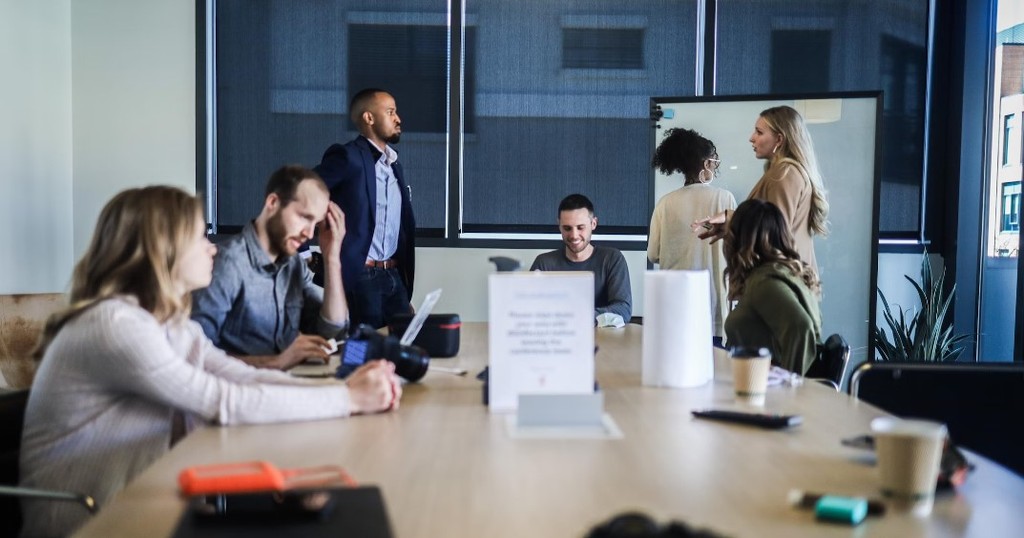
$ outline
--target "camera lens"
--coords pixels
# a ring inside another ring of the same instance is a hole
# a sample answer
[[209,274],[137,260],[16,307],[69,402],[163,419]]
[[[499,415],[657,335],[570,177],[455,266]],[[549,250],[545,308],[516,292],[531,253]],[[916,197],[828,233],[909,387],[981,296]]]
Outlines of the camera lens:
[[395,372],[401,377],[411,382],[417,381],[424,377],[428,369],[430,357],[423,349],[417,346],[403,346],[393,339],[388,339],[385,344],[385,348],[383,354],[384,358],[395,364]]

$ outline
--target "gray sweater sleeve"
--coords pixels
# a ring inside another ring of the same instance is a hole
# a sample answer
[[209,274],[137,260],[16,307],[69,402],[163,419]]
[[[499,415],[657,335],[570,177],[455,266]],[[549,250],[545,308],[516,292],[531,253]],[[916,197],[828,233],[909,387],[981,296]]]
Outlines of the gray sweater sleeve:
[[595,316],[608,312],[620,315],[627,324],[631,318],[631,288],[627,264],[621,252],[614,249],[608,249],[602,263],[602,269],[608,299],[608,303],[603,306],[595,306]]
[[620,315],[627,324],[631,318],[631,289],[627,264],[621,252],[613,248],[597,247],[591,257],[583,262],[569,262],[562,252],[558,250],[538,255],[530,270],[551,271],[590,271],[594,273],[595,281],[595,317],[603,313],[610,312]]

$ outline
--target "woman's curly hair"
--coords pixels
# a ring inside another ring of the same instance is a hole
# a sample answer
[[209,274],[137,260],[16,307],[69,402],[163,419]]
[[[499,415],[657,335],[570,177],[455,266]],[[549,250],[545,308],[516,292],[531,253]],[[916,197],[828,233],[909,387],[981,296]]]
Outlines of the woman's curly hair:
[[699,183],[699,175],[704,166],[705,160],[711,158],[717,158],[717,150],[714,144],[696,131],[682,128],[674,128],[666,131],[664,138],[656,150],[652,160],[652,166],[667,175],[677,172],[682,173],[685,177],[685,185]]

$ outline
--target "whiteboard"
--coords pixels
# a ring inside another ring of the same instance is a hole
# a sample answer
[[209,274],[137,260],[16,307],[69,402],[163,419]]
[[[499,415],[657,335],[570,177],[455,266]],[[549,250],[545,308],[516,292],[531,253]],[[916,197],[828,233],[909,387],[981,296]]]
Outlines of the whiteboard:
[[[869,330],[874,324],[876,277],[879,170],[878,134],[880,125],[881,94],[877,92],[816,95],[812,98],[784,98],[760,96],[737,96],[706,98],[652,98],[652,111],[657,118],[654,130],[654,148],[660,143],[666,130],[673,128],[693,128],[716,145],[721,162],[718,175],[713,184],[731,191],[739,203],[746,199],[751,189],[763,173],[764,162],[755,158],[749,139],[761,111],[774,106],[787,105],[796,108],[804,117],[813,142],[830,204],[830,233],[827,237],[815,236],[815,249],[823,291],[821,306],[823,339],[833,333],[840,333],[854,349],[853,364],[859,356],[869,356]],[[660,198],[684,184],[681,174],[666,176],[655,169],[650,207],[651,213]]]

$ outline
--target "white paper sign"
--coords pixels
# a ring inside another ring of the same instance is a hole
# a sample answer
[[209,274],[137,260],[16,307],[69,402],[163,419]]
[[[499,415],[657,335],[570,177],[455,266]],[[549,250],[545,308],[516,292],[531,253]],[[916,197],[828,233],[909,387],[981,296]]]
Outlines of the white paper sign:
[[592,392],[594,383],[594,277],[592,272],[531,272],[527,273],[496,273],[489,276],[489,406],[492,411],[515,410],[519,393],[579,394]]

